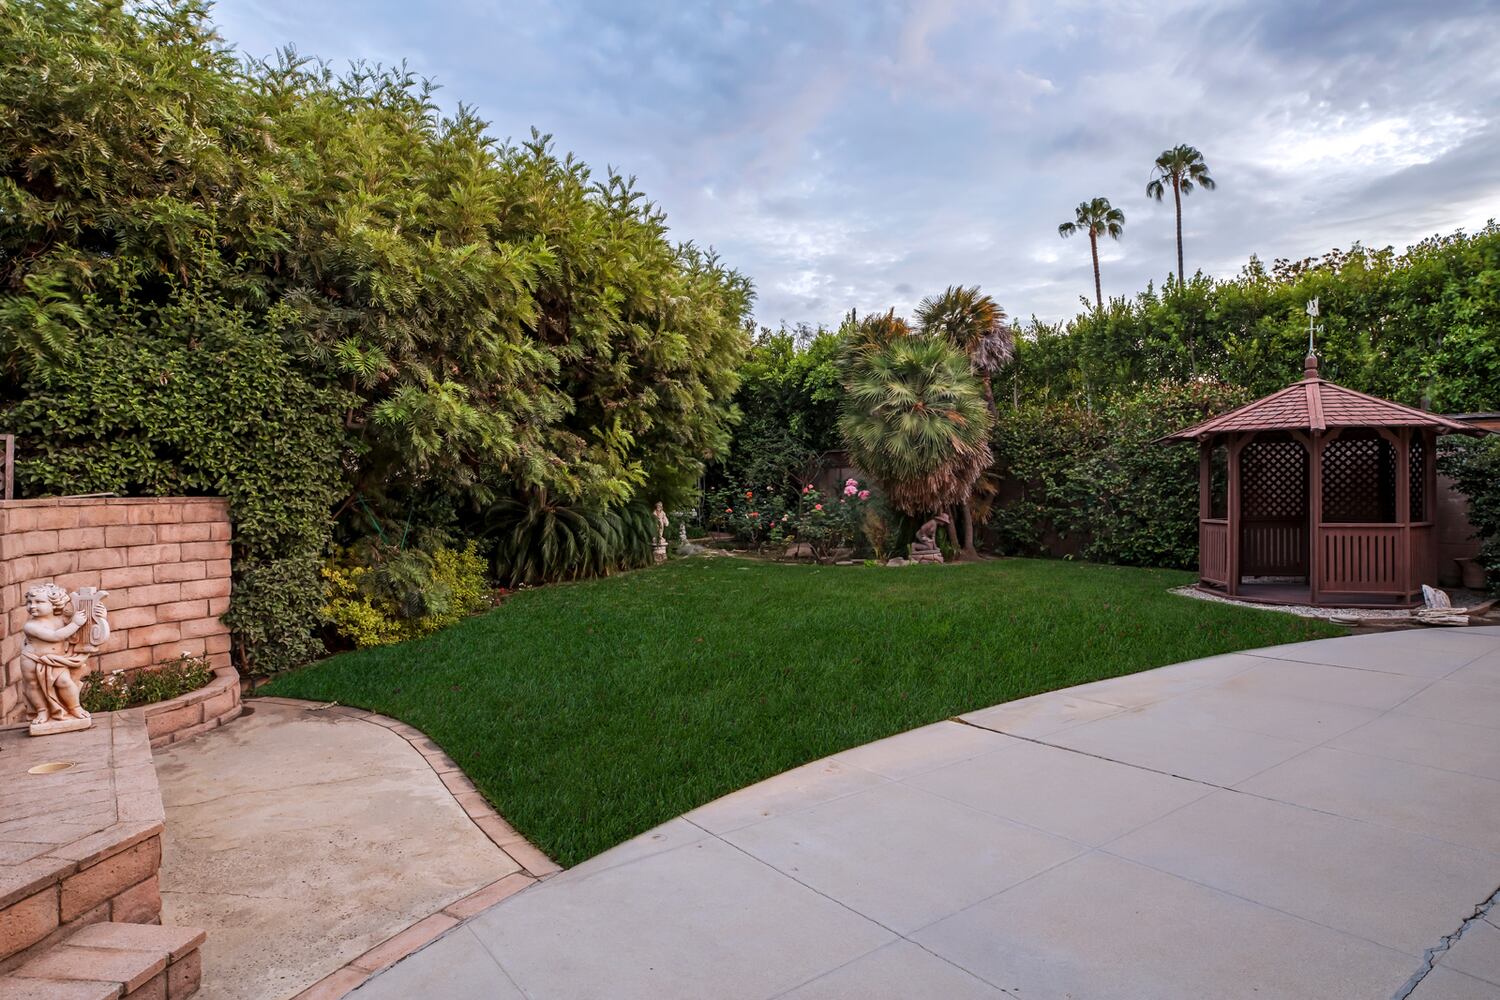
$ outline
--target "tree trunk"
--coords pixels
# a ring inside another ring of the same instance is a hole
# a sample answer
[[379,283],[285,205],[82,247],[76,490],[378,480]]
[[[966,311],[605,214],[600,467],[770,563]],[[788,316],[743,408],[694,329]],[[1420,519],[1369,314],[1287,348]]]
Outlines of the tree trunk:
[[[1175,177],[1173,181],[1174,199],[1176,211],[1176,233],[1178,272],[1177,277],[1179,293],[1185,289],[1185,268],[1183,252],[1181,198],[1180,182]],[[1197,374],[1194,338],[1191,329],[1185,329],[1186,345],[1189,351],[1190,373],[1195,378]]]
[[1177,278],[1180,289],[1185,285],[1185,278],[1183,248],[1182,227],[1181,193],[1179,180],[1174,176],[1173,181],[1174,198],[1176,213],[1176,237],[1178,272]]
[[975,526],[972,507],[972,498],[965,500],[962,506],[964,525],[963,545],[962,550],[963,558],[967,560],[978,560],[978,553],[975,544]]
[[956,524],[950,508],[950,513],[949,520],[946,527],[950,542],[956,554],[956,561],[961,560],[963,548],[961,539],[958,533]]
[[993,420],[998,420],[998,409],[995,400],[992,384],[992,376],[989,374],[984,374],[981,380],[990,414]]
[[1090,230],[1090,241],[1096,290],[1096,302],[1098,311],[1102,314],[1102,291],[1097,246],[1097,234]]

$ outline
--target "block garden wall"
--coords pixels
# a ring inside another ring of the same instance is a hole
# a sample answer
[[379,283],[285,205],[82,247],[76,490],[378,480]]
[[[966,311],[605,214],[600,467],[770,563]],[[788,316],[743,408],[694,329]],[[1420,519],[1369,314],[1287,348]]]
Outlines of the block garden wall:
[[219,618],[228,608],[231,585],[231,527],[226,500],[214,498],[61,498],[0,501],[0,725],[23,721],[27,712],[20,677],[21,628],[27,616],[20,597],[29,586],[50,580],[71,591],[85,585],[109,590],[105,603],[110,610],[111,638],[94,663],[101,671],[134,671],[186,653],[208,658],[216,671],[229,668],[230,635]]

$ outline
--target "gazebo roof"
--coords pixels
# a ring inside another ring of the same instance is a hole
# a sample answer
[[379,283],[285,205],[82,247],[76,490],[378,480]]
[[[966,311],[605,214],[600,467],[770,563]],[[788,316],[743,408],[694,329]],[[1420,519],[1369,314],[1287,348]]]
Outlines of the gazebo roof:
[[1308,355],[1303,379],[1283,389],[1224,414],[1166,436],[1161,440],[1174,441],[1201,439],[1220,433],[1283,430],[1306,430],[1316,432],[1343,427],[1411,427],[1434,428],[1439,433],[1483,434],[1482,428],[1352,390],[1323,379],[1318,373],[1316,356]]

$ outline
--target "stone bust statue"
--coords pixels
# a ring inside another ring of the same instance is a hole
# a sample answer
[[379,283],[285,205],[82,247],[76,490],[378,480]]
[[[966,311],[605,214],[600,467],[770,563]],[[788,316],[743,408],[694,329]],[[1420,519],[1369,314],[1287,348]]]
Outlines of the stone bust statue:
[[107,592],[84,587],[72,595],[52,582],[30,587],[23,596],[28,617],[22,629],[21,665],[24,695],[33,712],[29,730],[31,735],[45,735],[89,728],[92,724],[89,713],[80,705],[81,679],[87,668],[89,655],[107,640],[109,633],[107,610],[102,602]]

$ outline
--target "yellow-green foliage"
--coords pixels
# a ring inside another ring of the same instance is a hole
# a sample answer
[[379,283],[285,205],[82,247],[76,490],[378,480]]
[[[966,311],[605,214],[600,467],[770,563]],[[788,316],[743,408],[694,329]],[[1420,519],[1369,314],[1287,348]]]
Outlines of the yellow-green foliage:
[[475,543],[471,542],[461,549],[439,547],[430,552],[406,552],[379,566],[347,565],[347,553],[339,553],[322,568],[326,597],[323,614],[341,636],[360,648],[388,645],[426,635],[453,624],[489,605],[490,588],[485,576],[485,561],[477,555]]

